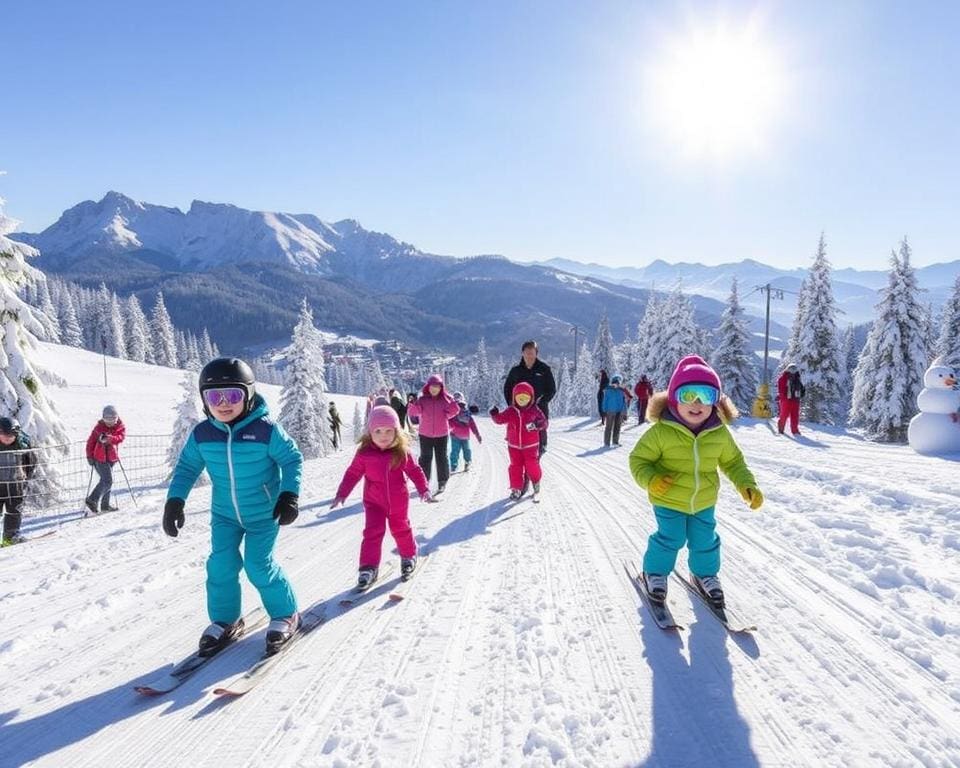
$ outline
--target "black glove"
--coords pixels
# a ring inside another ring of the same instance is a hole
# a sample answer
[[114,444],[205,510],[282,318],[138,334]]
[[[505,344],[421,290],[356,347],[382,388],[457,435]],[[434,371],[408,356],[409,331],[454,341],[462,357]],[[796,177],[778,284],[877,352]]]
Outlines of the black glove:
[[95,464],[95,460],[92,458],[88,458],[87,461],[89,465],[89,466],[93,467]]
[[280,492],[280,494],[274,509],[273,514],[274,519],[277,519],[280,525],[287,525],[293,522],[297,519],[299,513],[298,504],[298,496],[292,492],[288,491]]
[[491,416],[499,413],[499,411],[498,407],[494,406],[490,408],[488,412]]
[[163,515],[163,529],[166,534],[171,537],[177,537],[179,529],[183,527],[185,521],[184,508],[185,503],[183,499],[177,498],[170,498],[165,503]]

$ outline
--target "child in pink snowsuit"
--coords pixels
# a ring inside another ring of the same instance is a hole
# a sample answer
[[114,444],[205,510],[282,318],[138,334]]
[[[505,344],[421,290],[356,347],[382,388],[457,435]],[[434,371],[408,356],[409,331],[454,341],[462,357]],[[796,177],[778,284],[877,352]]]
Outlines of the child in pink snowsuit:
[[547,429],[547,420],[543,413],[535,403],[533,386],[526,382],[519,382],[512,390],[512,406],[501,412],[494,406],[489,412],[494,423],[508,425],[506,438],[510,459],[508,470],[511,490],[511,498],[516,499],[522,495],[524,473],[533,483],[534,494],[539,493],[539,489],[542,472],[539,460],[539,431]]
[[336,493],[331,509],[341,505],[361,479],[365,480],[363,494],[365,525],[360,552],[358,586],[366,587],[376,579],[381,558],[382,542],[388,525],[401,557],[401,575],[412,573],[416,566],[417,550],[408,515],[409,495],[406,478],[412,480],[423,501],[432,502],[426,477],[409,450],[409,439],[406,432],[401,429],[396,411],[392,407],[380,405],[371,409],[368,421],[368,430],[362,437],[356,455],[345,473]]

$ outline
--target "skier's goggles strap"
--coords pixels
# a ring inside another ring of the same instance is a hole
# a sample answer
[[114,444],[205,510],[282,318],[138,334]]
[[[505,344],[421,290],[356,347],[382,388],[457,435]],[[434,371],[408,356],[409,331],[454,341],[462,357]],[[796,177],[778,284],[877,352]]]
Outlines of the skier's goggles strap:
[[203,394],[204,400],[208,407],[217,407],[222,404],[235,405],[242,403],[245,397],[245,391],[240,388],[230,387],[228,388],[218,388],[204,389]]
[[719,399],[719,390],[712,386],[704,384],[689,384],[680,386],[676,391],[677,402],[689,405],[698,401],[705,405],[715,405]]

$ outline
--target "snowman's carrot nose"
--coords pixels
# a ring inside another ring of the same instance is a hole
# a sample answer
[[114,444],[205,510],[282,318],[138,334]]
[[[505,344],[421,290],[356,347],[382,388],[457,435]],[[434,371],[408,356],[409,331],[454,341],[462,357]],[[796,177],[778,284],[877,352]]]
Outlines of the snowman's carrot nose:
[[957,381],[955,378],[947,376],[944,381],[946,385],[947,386],[952,387],[956,385]]

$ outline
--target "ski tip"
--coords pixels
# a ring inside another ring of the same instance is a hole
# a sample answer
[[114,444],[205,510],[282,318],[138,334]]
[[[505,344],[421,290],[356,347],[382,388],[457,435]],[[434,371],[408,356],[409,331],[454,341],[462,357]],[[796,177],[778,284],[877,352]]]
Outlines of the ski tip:
[[243,692],[234,691],[226,688],[217,688],[213,690],[213,695],[220,697],[235,698],[243,695]]
[[145,696],[152,697],[161,695],[162,692],[149,687],[139,686],[135,686],[134,691],[139,694]]
[[399,602],[405,600],[404,595],[400,594],[391,593],[388,597],[390,601]]

